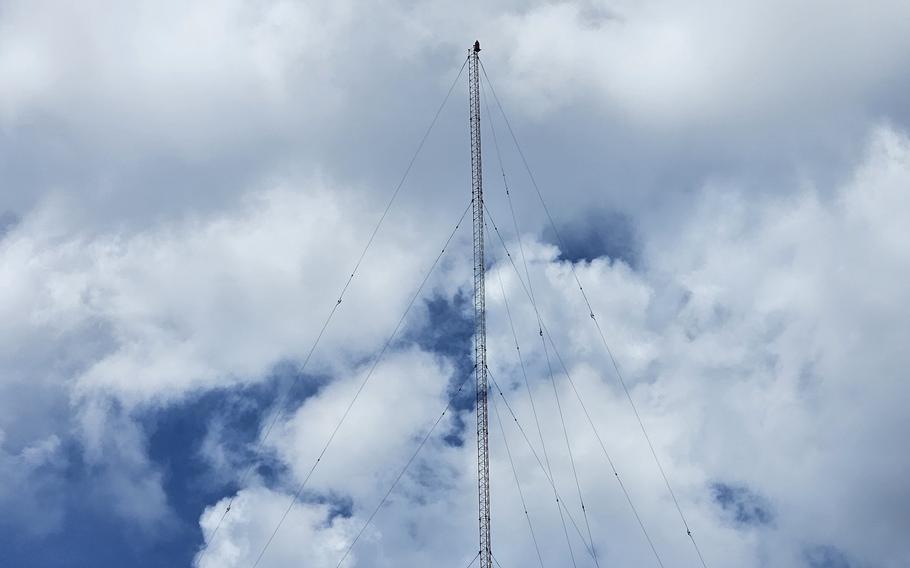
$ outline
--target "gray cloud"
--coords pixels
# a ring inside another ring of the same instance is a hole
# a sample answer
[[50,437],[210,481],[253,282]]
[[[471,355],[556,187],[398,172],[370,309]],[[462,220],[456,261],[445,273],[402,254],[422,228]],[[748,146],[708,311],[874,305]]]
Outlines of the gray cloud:
[[[707,178],[730,177],[761,191],[792,191],[795,171],[838,176],[859,153],[867,122],[885,117],[906,124],[907,48],[899,3],[853,4],[831,11],[826,4],[753,3],[738,8],[710,2],[682,7],[659,2],[614,5],[523,3],[495,6],[480,3],[457,17],[440,4],[397,5],[250,3],[161,4],[139,11],[101,1],[61,15],[56,5],[12,2],[4,10],[0,66],[8,79],[0,95],[6,160],[2,165],[5,185],[15,188],[0,205],[23,214],[50,191],[78,195],[93,223],[159,218],[223,205],[264,179],[322,170],[337,179],[383,192],[392,185],[459,62],[467,37],[482,37],[489,69],[511,111],[544,186],[561,196],[554,206],[571,213],[595,204],[661,220],[690,201],[685,197]],[[448,206],[464,191],[464,114],[448,112],[414,182],[434,199],[414,198],[421,207]]]

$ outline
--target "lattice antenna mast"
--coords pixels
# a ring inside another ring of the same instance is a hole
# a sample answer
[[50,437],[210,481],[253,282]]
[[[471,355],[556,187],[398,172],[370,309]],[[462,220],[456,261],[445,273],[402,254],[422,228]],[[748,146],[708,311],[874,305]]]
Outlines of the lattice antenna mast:
[[479,79],[479,41],[475,41],[469,60],[469,89],[473,212],[474,304],[475,328],[474,339],[475,361],[478,469],[479,517],[480,547],[479,552],[480,568],[492,568],[491,530],[488,431],[488,385],[486,359],[485,282],[484,238],[484,208],[482,184],[481,141]]

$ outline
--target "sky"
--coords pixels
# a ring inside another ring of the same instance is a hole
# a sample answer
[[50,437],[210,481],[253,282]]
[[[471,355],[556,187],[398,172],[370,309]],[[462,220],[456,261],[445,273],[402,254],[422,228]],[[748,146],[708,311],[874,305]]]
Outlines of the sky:
[[[910,5],[902,0],[822,0],[479,2],[204,0],[151,2],[0,0],[0,535],[0,565],[14,567],[305,567],[467,566],[477,553],[477,464],[474,401],[472,243],[466,211],[471,188],[465,56],[477,38],[484,67],[483,162],[490,231],[486,245],[488,366],[495,383],[489,403],[493,555],[502,566],[702,566],[687,527],[710,568],[896,568],[910,565],[910,413],[910,293]],[[409,163],[454,80],[454,87],[410,169]]]

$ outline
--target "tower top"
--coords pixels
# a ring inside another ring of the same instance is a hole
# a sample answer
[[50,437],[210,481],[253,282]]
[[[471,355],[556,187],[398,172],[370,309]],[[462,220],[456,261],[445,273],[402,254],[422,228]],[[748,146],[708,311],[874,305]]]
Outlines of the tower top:
[[473,47],[473,51],[474,53],[478,53],[481,50],[479,41],[475,41]]

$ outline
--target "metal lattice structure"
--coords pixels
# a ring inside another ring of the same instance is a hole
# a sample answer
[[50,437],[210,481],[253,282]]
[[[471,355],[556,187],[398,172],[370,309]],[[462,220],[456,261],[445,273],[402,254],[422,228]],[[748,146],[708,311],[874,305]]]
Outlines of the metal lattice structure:
[[480,543],[479,554],[480,568],[492,568],[491,529],[488,432],[488,386],[486,358],[484,227],[484,209],[482,180],[479,73],[479,42],[475,42],[469,60],[469,91],[472,180],[474,287],[474,305],[475,327],[474,333],[478,466],[479,520]]

